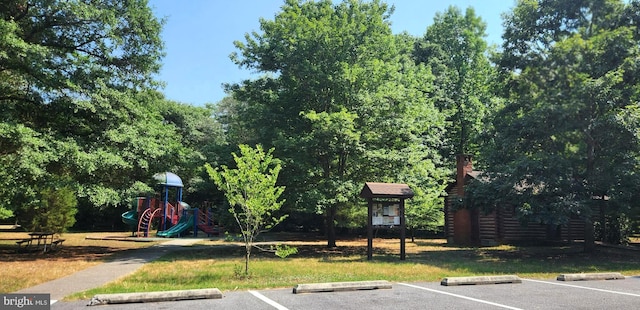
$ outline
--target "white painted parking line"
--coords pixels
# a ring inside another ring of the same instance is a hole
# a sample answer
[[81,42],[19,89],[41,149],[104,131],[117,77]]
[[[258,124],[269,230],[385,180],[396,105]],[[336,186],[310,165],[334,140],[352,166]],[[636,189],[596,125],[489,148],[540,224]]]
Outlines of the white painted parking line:
[[523,279],[521,280],[525,281],[548,284],[561,286],[590,290],[603,292],[615,294],[632,296],[636,297],[640,297],[640,294],[635,294],[631,293],[621,292],[609,290],[594,288],[581,286],[562,283],[551,282],[538,280],[527,279]]
[[477,302],[491,305],[507,309],[518,310],[522,310],[521,308],[513,307],[488,301],[470,297],[462,295],[455,294],[443,291],[435,290],[419,286],[403,283],[397,283],[400,285],[406,286],[414,288],[428,291],[436,293],[441,294],[447,295],[459,298],[473,301]]
[[256,291],[251,291],[250,289],[249,293],[250,293],[261,300],[279,310],[289,310],[289,309],[285,307],[270,299]]

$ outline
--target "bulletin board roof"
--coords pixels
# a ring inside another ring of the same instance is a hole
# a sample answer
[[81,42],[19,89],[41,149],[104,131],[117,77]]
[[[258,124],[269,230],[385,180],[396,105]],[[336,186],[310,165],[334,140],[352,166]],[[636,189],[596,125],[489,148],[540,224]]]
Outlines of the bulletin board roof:
[[384,183],[366,182],[360,194],[361,197],[366,198],[390,198],[405,199],[413,197],[414,193],[411,189],[407,184],[391,183]]

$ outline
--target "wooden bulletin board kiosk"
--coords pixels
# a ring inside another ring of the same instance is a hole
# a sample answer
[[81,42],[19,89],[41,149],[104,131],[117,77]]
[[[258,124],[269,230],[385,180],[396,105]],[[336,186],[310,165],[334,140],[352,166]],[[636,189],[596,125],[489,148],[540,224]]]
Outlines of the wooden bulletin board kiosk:
[[400,259],[405,261],[405,233],[406,229],[405,218],[405,207],[404,200],[413,197],[414,194],[407,184],[385,183],[379,183],[367,182],[361,191],[360,196],[367,199],[368,203],[368,231],[367,229],[368,240],[367,259],[371,261],[373,250],[373,231],[374,227],[385,227],[400,226]]

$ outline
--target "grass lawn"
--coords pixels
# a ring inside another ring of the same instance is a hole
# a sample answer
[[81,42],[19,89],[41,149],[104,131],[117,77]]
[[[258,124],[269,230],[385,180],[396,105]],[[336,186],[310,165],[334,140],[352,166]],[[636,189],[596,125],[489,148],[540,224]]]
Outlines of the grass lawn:
[[[375,239],[373,261],[366,261],[366,238],[338,240],[338,248],[329,249],[325,247],[326,241],[314,238],[303,238],[298,235],[264,234],[264,240],[284,240],[284,243],[298,248],[299,253],[284,259],[278,258],[274,254],[254,249],[250,264],[250,276],[246,278],[241,276],[244,267],[243,244],[204,239],[190,249],[172,253],[146,265],[130,276],[96,289],[74,295],[72,299],[78,298],[87,299],[98,293],[134,292],[204,288],[218,288],[225,291],[266,288],[292,287],[302,283],[372,280],[407,281],[439,281],[445,277],[499,274],[516,274],[522,277],[544,279],[552,279],[561,273],[594,272],[620,272],[625,275],[640,275],[640,251],[601,247],[593,254],[583,254],[581,244],[546,246],[519,246],[505,245],[493,247],[470,248],[449,246],[441,239],[418,239],[414,242],[406,242],[407,260],[399,261],[399,239]],[[61,237],[67,240],[59,251],[47,254],[15,252],[15,240],[25,237],[27,233],[0,233],[0,293],[11,292],[70,274],[97,264],[115,253],[141,247],[150,246],[154,243],[146,243],[86,239],[87,236],[95,237],[119,235],[127,237],[127,233],[68,233]]]
[[207,241],[195,246],[192,250],[173,253],[143,267],[135,274],[97,289],[77,294],[73,298],[88,299],[95,294],[205,288],[218,288],[224,291],[252,289],[292,287],[299,283],[374,280],[383,280],[408,282],[417,281],[439,281],[445,277],[502,274],[516,274],[522,277],[544,279],[554,279],[559,273],[600,272],[620,272],[626,275],[640,275],[640,252],[599,247],[598,251],[589,255],[582,253],[582,244],[555,246],[504,246],[476,248],[448,247],[443,239],[422,239],[406,243],[407,260],[399,261],[399,239],[374,239],[374,256],[372,261],[366,261],[366,239],[340,240],[336,249],[327,249],[324,241],[287,241],[286,244],[297,247],[300,252],[283,260],[272,253],[254,251],[250,264],[250,278],[239,277],[244,268],[243,246],[222,241]]

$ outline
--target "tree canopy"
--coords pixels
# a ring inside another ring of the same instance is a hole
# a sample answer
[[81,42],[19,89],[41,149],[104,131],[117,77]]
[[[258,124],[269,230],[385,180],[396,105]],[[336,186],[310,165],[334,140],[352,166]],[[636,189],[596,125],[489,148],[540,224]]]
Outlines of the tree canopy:
[[572,216],[580,216],[590,223],[594,204],[615,211],[616,216],[627,213],[635,206],[638,164],[640,152],[637,130],[639,48],[638,50],[640,6],[636,0],[629,3],[615,0],[551,1],[537,1],[523,0],[506,16],[503,48],[498,63],[505,79],[507,104],[494,117],[493,145],[488,160],[493,172],[494,187],[503,189],[490,194],[495,197],[515,203],[522,219],[544,223],[563,224]]
[[[27,211],[40,205],[53,188],[66,188],[78,197],[79,216],[84,222],[83,213],[93,213],[87,209],[126,204],[127,200],[150,190],[149,180],[155,172],[179,168],[185,171],[190,161],[200,166],[205,162],[199,146],[214,140],[212,112],[201,108],[176,107],[177,112],[165,108],[177,103],[169,103],[154,89],[158,84],[153,75],[159,70],[163,44],[159,36],[162,24],[153,14],[146,0],[89,2],[85,1],[15,1],[2,1],[0,6],[0,101],[2,105],[0,125],[0,180],[0,215],[7,217],[14,215],[27,223],[33,215]],[[189,117],[188,121],[178,122],[177,114]],[[207,130],[205,138],[198,136],[198,129]],[[186,111],[199,111],[189,116]]]
[[[436,166],[441,157],[432,149],[440,140],[443,120],[439,112],[424,94],[430,88],[433,77],[423,66],[416,66],[410,58],[410,41],[392,34],[388,19],[394,9],[379,1],[346,1],[335,4],[331,1],[315,2],[288,0],[273,20],[261,19],[261,32],[246,34],[244,42],[235,42],[239,52],[233,58],[236,64],[270,74],[260,79],[228,86],[237,99],[247,105],[243,111],[253,123],[247,124],[257,135],[260,143],[275,146],[283,165],[289,208],[324,214],[329,246],[335,246],[335,224],[354,214],[364,215],[364,208],[357,202],[357,193],[366,180],[403,181],[421,186],[442,184],[441,175]],[[424,191],[434,194],[442,189],[437,186]]]
[[446,141],[441,152],[446,159],[454,158],[456,154],[479,153],[480,138],[479,134],[483,132],[487,115],[492,111],[492,79],[494,70],[488,58],[487,44],[485,40],[486,35],[485,31],[486,25],[480,17],[476,15],[474,9],[470,7],[463,13],[459,8],[452,6],[442,13],[437,13],[432,24],[427,29],[423,38],[417,40],[413,54],[416,61],[428,65],[436,77],[431,95],[436,99],[436,106],[447,116]]

